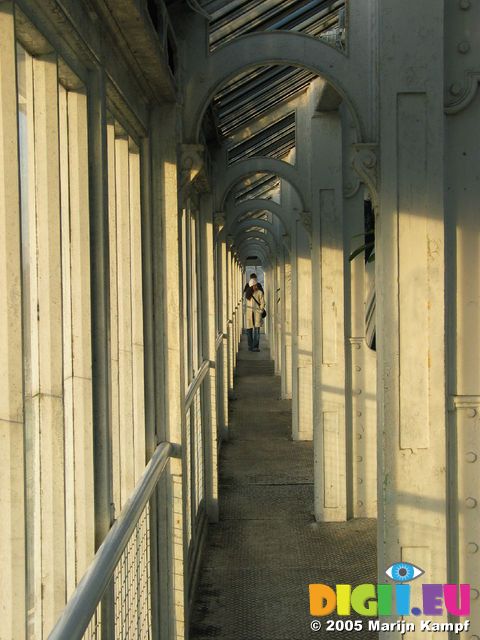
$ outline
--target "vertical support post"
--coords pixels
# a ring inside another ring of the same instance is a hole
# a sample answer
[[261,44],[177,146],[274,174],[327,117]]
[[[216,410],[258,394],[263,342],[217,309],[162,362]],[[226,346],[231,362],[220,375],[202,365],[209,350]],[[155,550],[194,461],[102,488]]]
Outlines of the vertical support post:
[[109,285],[108,314],[109,360],[109,412],[110,432],[109,453],[111,469],[110,476],[112,514],[113,518],[116,511],[120,511],[121,499],[120,425],[119,355],[119,341],[118,337],[119,325],[118,285],[117,270],[117,213],[116,190],[115,122],[110,122],[106,125],[107,167],[108,193],[108,247]]
[[142,267],[143,277],[142,281],[143,301],[143,329],[145,348],[144,360],[145,382],[145,414],[146,462],[150,459],[157,445],[155,429],[155,412],[156,406],[155,377],[154,340],[155,314],[154,307],[154,274],[153,251],[154,244],[153,233],[151,143],[148,138],[143,138],[141,142],[140,154],[141,168],[141,207],[142,215],[141,219],[142,255]]
[[284,292],[281,286],[283,266],[280,256],[277,255],[275,265],[275,286],[273,292],[273,309],[275,309],[275,342],[276,348],[275,371],[275,375],[281,375],[283,367],[282,350],[283,320],[283,315],[282,311],[283,307],[283,298]]
[[236,265],[236,311],[237,309],[236,318],[237,327],[236,350],[237,355],[240,341],[241,329],[241,273],[240,264],[237,258]]
[[215,315],[216,311],[215,288],[213,209],[211,194],[204,194],[201,199],[200,226],[201,280],[203,345],[204,356],[210,360],[210,368],[204,384],[205,422],[206,426],[205,439],[205,451],[206,507],[207,515],[210,522],[218,522],[218,457],[217,414],[216,407],[217,401],[216,392],[217,388],[215,363],[216,357]]
[[274,372],[276,372],[276,363],[277,359],[276,344],[276,318],[274,310],[274,306],[276,282],[275,263],[273,262],[269,265],[268,274],[268,286],[266,294],[266,304],[270,312],[267,317],[267,320],[265,324],[265,330],[269,337],[270,357],[274,364]]
[[[109,345],[110,307],[110,289],[108,191],[107,133],[105,90],[104,77],[102,71],[97,70],[91,73],[88,94],[88,125],[90,209],[91,257],[92,358],[92,402],[94,445],[95,549],[98,549],[108,532],[113,521],[112,502],[111,424],[110,417],[110,349]],[[110,586],[102,602],[102,640],[109,640],[113,635],[113,585]]]
[[340,117],[338,111],[315,114],[311,121],[312,131],[311,139],[312,175],[312,254],[313,268],[312,289],[313,310],[314,391],[313,395],[315,476],[315,516],[318,521],[346,521],[346,444],[345,421],[345,360],[343,238],[342,146]]
[[133,418],[132,359],[132,315],[131,256],[130,193],[129,156],[129,143],[126,137],[116,137],[115,142],[115,160],[117,231],[118,332],[119,396],[120,400],[119,411],[119,438],[121,463],[120,484],[120,494],[121,504],[116,506],[121,510],[135,487]]
[[480,192],[478,156],[479,143],[478,122],[480,114],[480,95],[475,84],[476,93],[462,92],[466,69],[478,69],[478,42],[471,34],[472,25],[478,28],[480,21],[480,6],[476,3],[446,3],[446,86],[449,90],[448,101],[452,103],[447,112],[446,125],[446,149],[444,154],[446,165],[446,210],[448,214],[446,233],[446,270],[448,293],[447,319],[449,366],[448,375],[449,404],[447,503],[450,507],[448,539],[449,565],[449,581],[471,584],[471,625],[464,637],[480,636],[480,611],[478,605],[480,594],[480,500],[478,482],[480,458],[480,377],[479,361],[480,307],[480,258],[478,247],[480,228],[478,205]]
[[[153,287],[154,275],[153,250],[152,191],[151,147],[149,138],[142,138],[140,150],[141,171],[141,204],[142,270],[143,276],[142,283],[143,305],[143,330],[145,349],[144,355],[145,415],[145,463],[150,459],[157,445],[155,428],[156,418],[155,372],[154,309]],[[160,578],[158,570],[160,553],[159,546],[160,542],[159,535],[160,528],[159,515],[159,492],[155,491],[150,502],[150,561],[151,571],[150,576],[152,623],[152,638],[160,638],[161,613]]]
[[232,286],[231,289],[232,329],[232,351],[231,355],[232,359],[232,389],[233,387],[233,373],[234,373],[237,361],[237,302],[236,298],[237,282],[237,266],[236,257],[232,250],[231,255],[231,282]]
[[20,206],[20,194],[18,172],[19,160],[17,130],[17,100],[14,10],[12,2],[1,2],[0,7],[0,121],[0,360],[0,378],[3,382],[3,391],[0,397],[0,500],[3,534],[0,538],[0,601],[2,605],[2,632],[6,638],[21,640],[25,639],[26,617],[25,551],[24,448],[23,376],[22,321],[22,285]]
[[112,521],[110,426],[109,333],[109,247],[108,243],[109,231],[107,211],[108,207],[107,173],[108,169],[107,156],[105,90],[103,74],[99,71],[92,74],[88,99],[88,120],[90,163],[90,204],[92,317],[92,358],[94,445],[94,461],[96,528],[95,542],[97,549],[109,531]]
[[[180,241],[180,221],[178,213],[176,123],[177,115],[176,108],[170,105],[156,108],[152,114],[152,172],[154,176],[153,209],[156,242],[155,253],[156,272],[155,277],[155,306],[159,311],[156,321],[156,371],[163,367],[163,390],[159,389],[163,409],[157,417],[165,426],[165,432],[158,435],[177,445],[185,444],[185,421],[184,402],[185,388],[182,343],[183,303],[180,295],[168,296],[168,305],[163,292],[173,290],[182,292],[180,259],[182,255]],[[186,579],[187,545],[184,524],[186,520],[185,480],[182,469],[185,464],[186,452],[182,446],[182,459],[173,459],[169,461],[167,484],[163,489],[166,500],[166,508],[160,519],[162,539],[167,541],[165,552],[160,556],[162,605],[161,611],[162,635],[170,640],[184,640],[188,627],[188,586]]]
[[30,220],[29,229],[36,253],[31,256],[36,265],[31,267],[31,310],[37,310],[31,323],[31,406],[37,468],[34,500],[39,513],[34,543],[35,553],[34,585],[35,597],[35,628],[39,635],[48,633],[52,629],[64,606],[66,593],[65,550],[64,439],[62,295],[59,152],[59,132],[57,60],[54,54],[33,59],[35,150],[35,220]]
[[67,575],[67,600],[91,562],[95,552],[93,431],[92,416],[92,381],[90,243],[90,222],[85,213],[89,206],[87,101],[85,93],[69,92],[62,89],[60,104],[60,117],[62,217],[61,221],[63,276],[63,338],[65,433],[65,460]]
[[242,294],[242,273],[240,263],[237,259],[237,279],[236,277],[237,285],[237,339],[236,350],[238,355],[238,351],[241,337],[242,327],[242,302],[241,298]]
[[221,331],[223,335],[222,340],[222,353],[223,365],[222,369],[223,379],[222,383],[223,399],[223,407],[224,423],[222,426],[222,438],[228,441],[228,428],[229,424],[228,407],[229,375],[229,351],[228,328],[228,269],[227,265],[228,253],[226,240],[222,239],[220,243],[219,249],[221,257],[220,259],[222,300],[221,301]]
[[292,221],[292,252],[293,278],[292,288],[293,370],[292,435],[294,440],[311,440],[313,436],[313,383],[312,360],[312,278],[311,239],[301,220],[298,218]]
[[292,274],[290,256],[286,248],[283,248],[283,270],[282,279],[283,285],[282,289],[283,295],[283,299],[282,314],[283,318],[282,323],[283,327],[282,336],[282,399],[291,399],[292,395],[292,285]]
[[360,189],[355,196],[344,200],[345,228],[344,236],[345,256],[345,281],[347,372],[347,396],[348,403],[347,414],[347,457],[348,517],[377,517],[377,480],[376,453],[377,449],[376,416],[376,352],[368,347],[365,336],[366,328],[367,267],[372,272],[375,267],[374,263],[366,264],[362,253],[349,263],[348,256],[363,243],[362,236],[364,232],[364,189]]
[[[444,191],[444,69],[443,48],[445,23],[443,2],[406,0],[400,5],[394,0],[386,0],[378,5],[380,30],[379,70],[381,169],[380,206],[376,229],[376,279],[377,301],[379,486],[379,576],[383,576],[392,559],[408,561],[422,568],[431,583],[447,583],[446,478],[445,308]],[[412,602],[419,601],[421,585],[412,584]],[[392,38],[392,34],[409,34],[404,41]],[[412,638],[424,635],[418,632]]]
[[227,321],[228,351],[228,390],[233,391],[234,361],[234,348],[233,325],[233,297],[232,252],[228,246],[227,251]]
[[143,472],[146,464],[145,401],[144,323],[144,305],[142,291],[142,285],[144,274],[142,267],[142,229],[140,155],[140,151],[136,145],[130,142],[129,153],[129,198],[130,220],[130,248],[131,258],[130,271],[131,293],[131,345],[133,408],[133,448],[132,452],[133,462],[134,486]]

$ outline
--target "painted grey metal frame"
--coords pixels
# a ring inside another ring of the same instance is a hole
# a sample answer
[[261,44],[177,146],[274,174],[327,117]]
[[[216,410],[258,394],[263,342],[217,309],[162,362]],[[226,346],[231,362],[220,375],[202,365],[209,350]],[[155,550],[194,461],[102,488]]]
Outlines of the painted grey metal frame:
[[210,360],[204,360],[201,365],[192,381],[189,386],[186,394],[185,401],[185,412],[187,412],[190,407],[197,392],[204,379],[207,374],[210,367]]
[[159,444],[126,505],[99,548],[89,569],[82,579],[69,601],[61,617],[49,636],[49,640],[81,640],[113,576],[122,555],[148,502],[152,496],[170,457],[175,456],[175,447],[170,443],[164,442]]

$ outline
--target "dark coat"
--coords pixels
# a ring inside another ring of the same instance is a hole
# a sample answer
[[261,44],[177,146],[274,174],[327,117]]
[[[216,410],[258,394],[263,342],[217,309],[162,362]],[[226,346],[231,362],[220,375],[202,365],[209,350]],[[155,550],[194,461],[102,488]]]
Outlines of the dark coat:
[[[251,299],[253,291],[253,290],[252,286],[251,288],[247,282],[244,289],[244,296],[245,296],[247,300]],[[259,283],[257,283],[257,290],[262,291],[260,292],[264,293],[263,286]]]

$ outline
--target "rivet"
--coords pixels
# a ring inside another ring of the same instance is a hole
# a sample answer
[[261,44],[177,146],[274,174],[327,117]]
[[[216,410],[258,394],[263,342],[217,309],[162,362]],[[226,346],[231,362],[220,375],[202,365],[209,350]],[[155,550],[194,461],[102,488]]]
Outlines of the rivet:
[[468,497],[465,501],[466,507],[472,509],[476,507],[477,505],[477,501],[476,499],[472,497]]
[[459,0],[459,5],[460,9],[464,10],[468,10],[471,6],[471,1],[469,0]]
[[357,433],[357,439],[360,440],[362,439],[362,435],[361,433]]
[[477,544],[470,542],[472,543],[468,543],[467,548],[468,553],[472,554],[477,553],[479,548]]
[[363,461],[363,457],[361,456],[357,456],[356,460],[358,461],[356,462],[361,462]]
[[471,408],[473,409],[468,409],[467,414],[468,417],[470,418],[474,418],[477,414],[477,413],[476,409],[475,409]]
[[469,52],[470,50],[470,43],[467,41],[462,41],[457,45],[457,49],[459,53],[465,54]]
[[357,503],[358,506],[361,507],[363,506],[363,501],[359,500]]
[[361,395],[362,391],[361,389],[357,389],[353,391],[353,394],[356,395]]
[[357,372],[360,372],[362,370],[360,366],[356,366],[355,368]]
[[480,594],[478,590],[474,588],[471,588],[471,598],[472,600],[476,600],[478,599]]
[[358,478],[358,484],[363,484],[363,480],[362,478]]
[[477,455],[475,452],[471,451],[470,451],[466,453],[465,458],[468,463],[472,463],[476,461],[478,456]]
[[457,83],[455,83],[450,86],[450,93],[455,96],[459,96],[460,95],[462,91],[462,87]]
[[360,417],[362,414],[362,412],[361,411],[357,411],[356,415],[358,416],[356,417]]
[[480,637],[478,635],[474,634],[470,636],[470,640],[480,640]]
[[355,342],[354,347],[357,351],[358,350],[361,348],[360,344],[356,343]]

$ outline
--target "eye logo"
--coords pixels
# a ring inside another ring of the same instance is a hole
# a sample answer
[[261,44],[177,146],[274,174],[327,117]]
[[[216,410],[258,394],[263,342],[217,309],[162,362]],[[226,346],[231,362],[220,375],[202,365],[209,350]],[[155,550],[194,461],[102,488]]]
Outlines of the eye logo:
[[386,571],[386,575],[393,580],[397,582],[405,583],[413,580],[424,574],[423,570],[415,565],[407,562],[397,562],[388,567]]
[[[350,616],[352,611],[362,616],[391,616],[393,612],[398,616],[422,615],[429,616],[440,616],[446,613],[457,617],[470,615],[471,593],[470,584],[450,584],[424,583],[418,586],[422,588],[414,595],[418,596],[421,590],[422,608],[411,604],[412,586],[410,582],[423,575],[426,571],[411,563],[402,561],[391,564],[384,573],[395,583],[363,584],[355,586],[348,584],[336,585],[336,589],[324,584],[309,584],[310,606],[310,615],[315,616],[327,616],[336,610],[338,616]],[[401,631],[397,628],[372,628],[372,630],[391,631]],[[454,629],[449,627],[441,630],[447,631]]]

